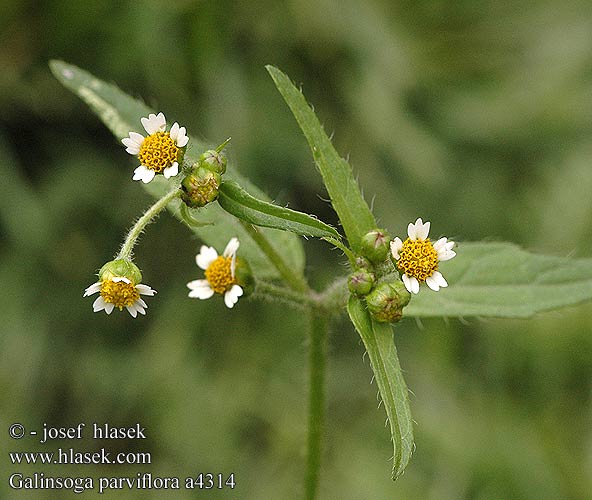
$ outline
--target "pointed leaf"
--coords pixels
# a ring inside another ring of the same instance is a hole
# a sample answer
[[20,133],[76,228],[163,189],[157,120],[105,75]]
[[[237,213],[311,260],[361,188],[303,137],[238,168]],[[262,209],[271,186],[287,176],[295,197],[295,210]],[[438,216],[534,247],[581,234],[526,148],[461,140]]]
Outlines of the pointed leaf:
[[[142,102],[128,95],[116,86],[102,81],[91,74],[73,65],[54,60],[50,62],[51,71],[63,85],[81,98],[111,131],[118,140],[127,137],[131,130],[145,135],[140,119],[155,111]],[[236,218],[220,208],[217,204],[210,204],[204,209],[190,211],[193,222],[190,228],[203,241],[219,250],[223,249],[231,237],[236,236],[241,242],[240,253],[242,257],[248,260],[256,276],[270,278],[279,277],[279,273],[267,258],[259,249]],[[301,241],[295,234],[271,229],[263,229],[264,234],[271,244],[285,259],[296,272],[302,273],[304,269],[304,253]],[[167,181],[162,176],[158,176],[148,184],[139,183],[151,194],[157,198],[162,196],[179,182],[179,178],[173,178]],[[190,165],[197,161],[201,153],[208,149],[208,145],[191,136],[185,153],[184,162]],[[224,176],[228,179],[233,179],[260,199],[268,199],[264,194],[235,171],[230,169]],[[168,206],[179,219],[184,220],[178,199]],[[129,164],[129,156],[122,147],[122,165]],[[122,182],[131,181],[132,168],[129,173],[122,178]],[[199,223],[207,224],[200,228]]]
[[238,218],[255,225],[289,231],[304,236],[309,236],[323,238],[339,238],[338,232],[332,227],[310,215],[273,204],[253,197],[236,183],[231,181],[225,181],[220,185],[218,202],[225,210]]
[[393,327],[388,323],[379,323],[372,319],[361,299],[351,296],[348,305],[348,313],[367,350],[376,382],[388,417],[394,449],[392,475],[394,480],[403,472],[410,460],[413,449],[413,433],[411,412],[409,407],[408,390],[402,374],[393,337]]
[[410,303],[404,310],[404,315],[421,317],[446,316],[529,317],[539,312],[576,304],[592,299],[592,259],[577,259],[533,254],[511,243],[461,243],[456,250],[458,255],[453,259],[440,264],[439,268],[450,285],[436,293],[426,288],[412,298]]
[[355,251],[359,251],[361,239],[366,233],[376,228],[376,222],[365,200],[353,175],[352,169],[345,159],[341,158],[333,146],[315,114],[300,91],[295,87],[287,76],[278,69],[272,66],[266,67],[278,89],[291,110],[307,140],[312,151],[315,162],[322,176],[333,206],[338,215],[347,237],[350,245]]

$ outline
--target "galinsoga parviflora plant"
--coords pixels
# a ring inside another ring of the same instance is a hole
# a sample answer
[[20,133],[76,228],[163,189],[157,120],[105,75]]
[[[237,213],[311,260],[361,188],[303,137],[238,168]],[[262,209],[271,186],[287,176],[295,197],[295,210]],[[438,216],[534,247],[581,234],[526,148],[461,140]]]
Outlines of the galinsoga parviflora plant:
[[[380,228],[362,195],[349,163],[339,156],[302,93],[278,68],[267,66],[267,71],[290,109],[307,140],[344,234],[314,216],[272,204],[264,194],[228,165],[224,151],[227,141],[212,149],[191,136],[175,121],[169,129],[164,113],[156,113],[146,105],[73,65],[54,60],[50,65],[55,76],[90,107],[139,163],[129,178],[140,182],[157,201],[135,222],[115,258],[101,267],[97,281],[85,290],[84,295],[99,294],[93,304],[94,311],[126,310],[134,317],[146,313],[147,304],[141,296],[150,297],[157,292],[142,282],[142,273],[131,257],[139,236],[154,217],[166,208],[205,242],[195,259],[203,277],[187,283],[190,298],[205,299],[219,295],[230,309],[243,297],[275,298],[307,312],[309,329],[309,393],[305,499],[315,499],[320,476],[324,414],[325,345],[331,316],[347,312],[366,349],[389,423],[393,447],[392,478],[397,479],[407,467],[414,449],[412,420],[406,384],[402,374],[393,335],[393,325],[403,317],[528,317],[540,312],[592,299],[592,261],[537,255],[523,250],[513,244],[496,242],[456,243],[443,237],[434,241],[429,237],[430,223],[419,218],[407,226],[407,236],[392,238],[385,229]],[[324,291],[311,290],[305,276],[301,236],[318,238],[339,249],[350,264],[349,277],[339,277]]]

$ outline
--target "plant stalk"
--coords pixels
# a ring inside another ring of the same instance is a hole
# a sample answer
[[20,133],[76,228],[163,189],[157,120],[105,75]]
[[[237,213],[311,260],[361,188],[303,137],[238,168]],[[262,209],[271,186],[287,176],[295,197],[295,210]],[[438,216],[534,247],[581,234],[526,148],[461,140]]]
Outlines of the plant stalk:
[[320,472],[325,410],[325,383],[326,361],[326,348],[328,328],[328,314],[320,308],[312,308],[310,312],[309,381],[308,435],[307,444],[307,452],[305,478],[305,500],[315,500],[317,496]]
[[268,299],[275,299],[287,303],[293,307],[304,308],[307,310],[318,304],[316,299],[311,293],[303,293],[294,291],[293,289],[282,286],[278,286],[272,283],[258,279],[253,297],[255,298]]
[[271,244],[264,234],[251,224],[241,220],[240,222],[255,242],[266,255],[279,272],[288,285],[295,291],[303,293],[311,292],[304,277],[293,272],[289,265]]
[[139,237],[147,225],[175,198],[181,195],[181,191],[177,188],[175,188],[158,200],[140,217],[129,231],[116,259],[131,259],[134,247]]

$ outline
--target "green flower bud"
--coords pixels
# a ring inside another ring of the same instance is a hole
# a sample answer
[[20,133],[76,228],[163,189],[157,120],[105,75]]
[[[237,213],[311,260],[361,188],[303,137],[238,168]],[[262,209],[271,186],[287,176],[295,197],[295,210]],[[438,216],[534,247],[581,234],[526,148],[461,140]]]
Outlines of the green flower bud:
[[226,156],[222,153],[216,150],[208,150],[200,155],[198,162],[199,166],[202,166],[208,169],[221,175],[225,173],[227,164],[227,160]]
[[378,284],[370,294],[366,296],[366,303],[369,311],[374,319],[380,322],[395,322],[401,319],[403,307],[407,305],[411,296],[401,281],[396,280],[394,281],[386,281]]
[[365,269],[359,269],[348,277],[348,287],[351,293],[355,295],[360,296],[366,295],[370,293],[372,289],[375,282],[375,278],[374,274]]
[[192,208],[200,208],[217,199],[221,178],[219,174],[203,166],[198,166],[193,168],[189,174],[182,180],[181,187],[183,192],[181,198],[186,205]]
[[237,284],[243,289],[243,297],[250,295],[254,291],[255,285],[255,280],[252,273],[250,266],[246,260],[237,257],[235,264],[235,276]]
[[390,246],[390,237],[386,231],[381,229],[377,229],[367,233],[362,239],[361,246],[361,254],[372,262],[376,263],[384,261],[389,254]]
[[372,265],[369,260],[364,257],[360,256],[357,256],[355,260],[355,268],[358,269],[363,269],[372,270]]
[[142,275],[140,270],[132,261],[125,259],[117,259],[107,263],[100,269],[98,277],[99,277],[99,281],[104,281],[109,280],[114,277],[124,277],[129,279],[134,284],[140,284],[142,280]]

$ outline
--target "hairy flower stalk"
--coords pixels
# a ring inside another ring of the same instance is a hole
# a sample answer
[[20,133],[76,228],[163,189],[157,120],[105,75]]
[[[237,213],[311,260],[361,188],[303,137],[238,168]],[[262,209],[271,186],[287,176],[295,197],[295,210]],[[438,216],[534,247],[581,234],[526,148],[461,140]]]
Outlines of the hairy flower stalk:
[[124,242],[116,258],[121,259],[131,259],[133,253],[133,249],[139,237],[145,228],[171,201],[180,196],[181,193],[179,189],[175,188],[161,198],[148,209],[137,221],[128,233]]
[[97,312],[103,310],[109,315],[116,307],[120,310],[126,309],[135,318],[138,313],[145,314],[146,304],[140,295],[153,295],[157,292],[148,286],[141,283],[142,276],[140,270],[132,261],[133,248],[144,229],[174,198],[178,197],[180,193],[179,189],[173,189],[154,204],[142,215],[130,230],[118,254],[114,260],[104,265],[99,272],[99,280],[85,290],[84,297],[96,293],[100,294],[93,304],[93,310]]

